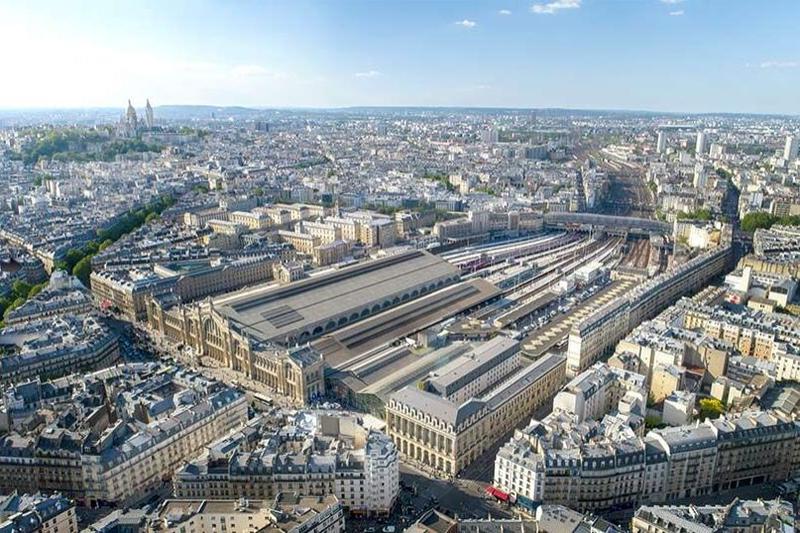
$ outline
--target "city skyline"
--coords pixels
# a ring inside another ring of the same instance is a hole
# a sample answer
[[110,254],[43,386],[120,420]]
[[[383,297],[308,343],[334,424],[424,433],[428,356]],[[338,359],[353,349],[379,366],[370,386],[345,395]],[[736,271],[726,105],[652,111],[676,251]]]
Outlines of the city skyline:
[[[4,5],[0,25],[0,44],[11,51],[7,65],[14,81],[0,88],[0,108],[66,108],[113,107],[137,94],[135,105],[147,97],[159,104],[238,106],[265,108],[333,108],[353,106],[547,108],[785,114],[800,113],[791,89],[800,81],[800,45],[794,37],[792,23],[800,13],[800,5],[785,0],[765,5],[740,1],[659,0],[632,2],[556,0],[536,2],[380,3],[354,2],[343,4],[309,2],[225,5],[216,2],[155,4],[148,2],[109,7],[92,1],[66,6],[47,1],[29,5]],[[53,80],[69,80],[54,89]]]
[[0,533],[297,533],[411,533],[537,531],[568,533],[800,532],[800,99],[799,0],[214,0],[0,1],[0,41],[5,75],[0,89]]

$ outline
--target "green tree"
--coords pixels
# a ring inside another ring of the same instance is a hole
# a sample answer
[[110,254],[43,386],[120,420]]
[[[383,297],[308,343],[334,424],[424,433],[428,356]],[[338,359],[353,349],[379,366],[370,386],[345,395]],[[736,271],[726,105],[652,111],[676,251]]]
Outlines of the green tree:
[[0,316],[2,316],[5,311],[11,303],[11,299],[10,301],[9,298],[5,297],[0,297]]
[[719,167],[715,169],[715,171],[718,176],[723,179],[731,179],[732,177],[732,173],[725,169],[721,167]]
[[701,420],[718,418],[724,411],[724,407],[721,401],[715,398],[704,398],[699,401],[699,416]]
[[44,282],[33,286],[27,295],[28,299],[32,298],[39,294],[47,285],[47,282]]
[[680,220],[711,220],[712,214],[710,210],[706,208],[702,208],[694,211],[688,212],[684,212],[682,211],[678,213],[676,218]]
[[762,212],[755,212],[746,214],[741,220],[740,224],[740,228],[744,231],[752,233],[757,229],[768,229],[776,222],[776,218],[768,212]]
[[11,312],[25,303],[25,298],[17,298],[12,301],[10,305],[8,305],[4,311],[3,318],[6,319]]
[[645,418],[645,425],[646,429],[653,429],[658,428],[666,426],[665,425],[660,417],[653,415],[647,415]]
[[92,271],[91,262],[91,256],[86,256],[79,261],[74,267],[72,273],[75,276],[83,283],[88,287],[89,283],[90,275]]
[[101,243],[98,248],[99,251],[102,251],[106,249],[113,244],[113,241],[109,239],[104,239]]
[[67,251],[64,260],[66,264],[66,269],[69,273],[74,267],[86,254],[82,250],[73,248]]
[[97,240],[93,240],[88,243],[85,246],[83,250],[84,254],[96,254],[99,249],[99,243]]
[[159,218],[159,214],[155,212],[152,212],[148,213],[144,220],[145,223],[149,223]]
[[12,285],[11,297],[15,299],[22,298],[23,300],[27,298],[32,288],[32,285],[24,281],[20,280],[15,280]]

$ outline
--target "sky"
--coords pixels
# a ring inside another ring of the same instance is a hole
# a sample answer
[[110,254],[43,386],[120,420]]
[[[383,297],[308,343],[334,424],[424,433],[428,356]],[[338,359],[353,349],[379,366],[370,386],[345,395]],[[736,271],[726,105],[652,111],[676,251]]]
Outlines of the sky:
[[0,0],[0,108],[41,107],[124,107],[129,97],[140,108],[148,97],[154,105],[197,104],[266,107],[435,106],[614,109],[686,112],[800,113],[800,0],[316,0],[257,1],[169,0],[127,2],[123,0]]

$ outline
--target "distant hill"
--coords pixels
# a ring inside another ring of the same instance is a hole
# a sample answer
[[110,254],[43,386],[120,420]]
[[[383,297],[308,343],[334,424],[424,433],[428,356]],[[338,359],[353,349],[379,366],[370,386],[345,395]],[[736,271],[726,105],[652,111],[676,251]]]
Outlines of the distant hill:
[[[557,118],[638,117],[646,119],[660,118],[723,117],[768,118],[795,118],[790,115],[763,115],[727,113],[703,113],[657,112],[642,110],[608,110],[545,108],[438,107],[412,106],[390,106],[384,107],[360,106],[333,108],[283,108],[199,105],[159,105],[154,108],[156,119],[168,122],[179,122],[218,120],[244,121],[249,120],[280,120],[288,118],[314,118],[336,116],[347,118],[362,118],[367,117],[386,118],[392,116],[423,117],[438,117],[452,115],[506,115],[535,116],[543,118]],[[89,126],[117,122],[124,113],[124,106],[116,108],[103,107],[62,109],[58,108],[0,109],[0,127],[17,126],[35,124],[75,124]],[[144,109],[142,105],[135,107],[140,116],[144,116]]]
[[232,118],[236,119],[253,118],[266,114],[264,110],[239,106],[186,105],[162,105],[154,107],[154,114],[159,118],[170,120],[211,119],[212,117],[217,119]]

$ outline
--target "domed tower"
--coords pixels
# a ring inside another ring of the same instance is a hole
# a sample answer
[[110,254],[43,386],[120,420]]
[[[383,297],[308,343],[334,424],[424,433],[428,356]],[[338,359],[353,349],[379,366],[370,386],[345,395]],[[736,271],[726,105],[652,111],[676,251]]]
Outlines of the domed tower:
[[126,123],[128,127],[131,131],[135,132],[138,126],[138,119],[137,114],[135,109],[132,105],[130,100],[128,100],[128,106],[126,114]]
[[154,126],[154,118],[153,109],[148,99],[147,98],[145,112],[146,113],[145,117],[146,125],[148,129],[152,129]]

